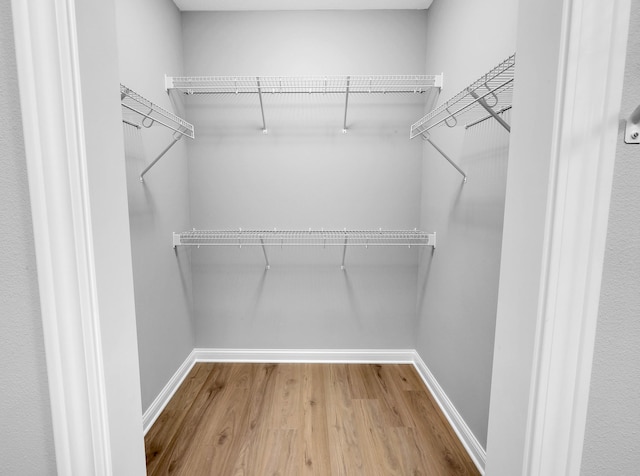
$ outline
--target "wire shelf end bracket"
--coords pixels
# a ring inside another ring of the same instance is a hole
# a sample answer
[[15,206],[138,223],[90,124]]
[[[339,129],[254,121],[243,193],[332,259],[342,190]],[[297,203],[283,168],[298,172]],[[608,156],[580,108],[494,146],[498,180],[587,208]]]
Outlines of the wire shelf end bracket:
[[501,117],[500,113],[511,108],[512,92],[515,75],[515,53],[470,85],[411,125],[410,134],[410,139],[420,136],[432,145],[463,177],[465,184],[468,178],[463,170],[440,148],[434,143],[429,134],[432,129],[445,125],[451,128],[463,124],[476,124],[488,118],[492,117],[510,133],[510,125]]
[[[157,123],[173,131],[173,141],[140,173],[140,181],[144,183],[144,175],[183,137],[194,139],[195,135],[194,128],[192,124],[152,102],[124,85],[120,84],[121,103],[123,110],[142,117],[140,125],[148,129]],[[123,118],[123,122],[127,123],[131,122]]]
[[451,128],[457,126],[458,122],[462,123],[477,119],[479,114],[488,113],[487,107],[495,112],[511,106],[513,85],[515,76],[515,53],[467,87],[411,125],[410,138],[412,139],[444,124]]

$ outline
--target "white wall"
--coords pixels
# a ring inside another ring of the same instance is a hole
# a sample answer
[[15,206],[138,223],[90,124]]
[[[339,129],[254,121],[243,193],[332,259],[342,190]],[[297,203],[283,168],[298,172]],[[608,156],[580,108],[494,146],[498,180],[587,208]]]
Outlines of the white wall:
[[[640,175],[639,146],[624,144],[624,125],[621,121],[617,149],[600,304],[591,383],[581,475],[634,474],[640,465],[640,346],[640,217]],[[640,66],[637,60],[640,50],[640,4],[632,1],[632,9],[621,115],[624,120],[640,103]]]
[[[418,292],[417,350],[480,443],[486,447],[494,337],[505,195],[509,134],[492,119],[467,130],[440,128],[432,133],[433,141],[449,154],[468,174],[468,182],[462,185],[462,176],[428,144],[424,146],[420,227],[438,232],[438,247],[432,256],[424,255],[420,265]],[[426,64],[428,70],[445,71],[445,84],[439,100],[445,101],[515,52],[517,2],[506,0],[471,2],[460,0],[436,0],[428,11]]]
[[114,474],[128,474],[135,475],[144,473],[144,447],[142,427],[140,383],[134,297],[129,224],[127,217],[127,200],[124,146],[120,131],[121,110],[117,98],[119,94],[118,79],[118,54],[116,44],[116,24],[115,1],[77,2],[76,9],[77,38],[84,139],[89,200],[91,208],[91,225],[96,285],[96,299],[99,313],[105,388],[109,426],[110,446]]
[[0,15],[0,120],[6,127],[0,135],[0,232],[0,317],[0,389],[0,420],[2,424],[0,436],[1,473],[31,475],[55,474],[56,466],[41,317],[25,156],[22,130],[10,1]]
[[[189,260],[183,249],[175,253],[171,245],[171,232],[190,228],[188,172],[185,142],[192,139],[180,140],[145,176],[144,185],[139,180],[140,173],[172,140],[172,131],[159,125],[139,130],[123,124],[125,147],[129,211],[142,397],[142,409],[146,410],[193,348],[194,341],[191,311],[191,274]],[[182,37],[180,13],[171,0],[121,0],[116,2],[118,47],[120,82],[160,106],[181,116],[180,103],[174,108],[164,89],[164,73],[180,74],[182,70]]]
[[[190,97],[186,112],[198,132],[198,139],[189,145],[192,226],[200,229],[239,228],[413,229],[418,226],[420,197],[421,144],[407,139],[408,126],[423,112],[424,97],[350,97],[348,134],[342,135],[344,96],[283,97],[272,95],[265,97],[265,113],[269,135],[262,135],[258,97]],[[196,346],[242,348],[413,348],[414,342],[417,249],[348,249],[346,273],[340,270],[342,249],[280,248],[270,249],[271,270],[265,272],[261,249],[192,249]],[[185,73],[191,75],[425,74],[426,13],[413,11],[363,12],[321,12],[183,13]]]

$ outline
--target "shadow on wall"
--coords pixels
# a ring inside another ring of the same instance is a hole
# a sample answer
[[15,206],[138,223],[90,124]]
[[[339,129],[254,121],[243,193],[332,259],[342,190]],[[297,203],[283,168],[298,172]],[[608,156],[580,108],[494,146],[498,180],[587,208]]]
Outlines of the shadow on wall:
[[260,307],[267,277],[268,271],[266,267],[265,267],[262,272],[255,287],[255,290],[249,299],[249,303],[253,303],[252,315],[256,315]]
[[[334,94],[305,96],[271,95],[264,100],[264,117],[269,136],[274,135],[292,140],[300,138],[307,140],[325,140],[329,137],[341,137],[345,118],[345,103],[344,96]],[[190,118],[196,128],[198,140],[234,140],[247,139],[255,134],[262,135],[262,111],[256,99],[248,96],[225,96],[216,97],[201,96],[194,98],[188,98],[187,104]],[[423,112],[425,97],[418,95],[405,96],[389,94],[385,97],[365,98],[355,95],[349,99],[346,122],[347,129],[369,140],[376,140],[383,136],[400,134],[404,139],[407,134],[407,125]],[[398,109],[402,109],[402,114],[398,114]]]
[[[200,249],[192,251],[201,254],[193,264],[198,346],[250,348],[355,348],[407,347],[411,338],[410,324],[415,313],[416,250],[401,250],[414,259],[406,266],[390,265],[378,266],[377,254],[385,250],[348,250],[345,270],[340,269],[342,250],[324,250],[307,247],[271,249],[269,256],[271,268],[266,271],[261,249],[237,250]],[[200,278],[202,273],[207,277],[206,281]]]
[[125,151],[125,161],[127,181],[130,224],[131,227],[149,226],[153,224],[157,215],[155,203],[152,195],[144,184],[140,182],[139,177],[141,172],[147,165],[147,158],[145,151],[142,135],[142,130],[125,123],[123,123],[123,131]]
[[421,252],[419,256],[418,278],[417,289],[417,304],[418,316],[420,311],[424,307],[424,303],[427,290],[427,286],[431,272],[432,265],[436,255],[436,248],[430,248]]
[[[421,255],[418,279],[418,315],[424,313],[427,320],[436,318],[434,314],[444,313],[439,319],[454,312],[456,319],[465,319],[460,313],[487,314],[481,320],[491,320],[494,326],[501,251],[509,144],[509,133],[494,120],[487,120],[466,130],[444,131],[445,144],[454,150],[457,140],[462,140],[459,156],[455,159],[468,176],[467,182],[463,183],[461,178],[442,182],[437,191],[430,190],[429,200],[439,202],[425,204],[431,211],[426,218],[433,220],[426,225],[438,232],[438,246],[433,256]],[[444,171],[449,164],[437,164],[439,171]],[[510,115],[507,111],[502,117],[510,123]],[[444,159],[437,155],[429,160]],[[439,292],[444,287],[450,290],[444,293]],[[430,283],[430,278],[438,281]]]
[[363,326],[362,325],[362,314],[361,307],[358,303],[358,299],[353,284],[351,281],[349,270],[345,269],[342,274],[343,274],[347,296],[351,309],[351,315],[353,316],[355,324],[359,327]]
[[193,322],[194,310],[192,290],[193,289],[192,282],[191,270],[188,264],[190,261],[190,249],[175,247],[174,252],[179,273],[180,282],[183,296],[187,296],[188,315]]

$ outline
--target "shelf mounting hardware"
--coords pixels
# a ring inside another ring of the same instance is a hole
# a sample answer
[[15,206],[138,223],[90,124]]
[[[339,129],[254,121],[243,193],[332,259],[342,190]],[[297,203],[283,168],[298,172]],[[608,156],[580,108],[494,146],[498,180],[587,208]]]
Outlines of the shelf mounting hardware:
[[345,270],[345,264],[346,252],[347,248],[348,236],[345,229],[344,243],[341,267],[341,270]]
[[450,163],[463,177],[463,183],[467,183],[467,175],[444,151],[433,142],[428,134],[423,134],[422,137],[426,141]]
[[141,173],[139,178],[140,182],[144,183],[144,176],[163,156],[180,140],[182,136],[178,135],[176,136],[175,132],[172,142],[152,161]]
[[347,76],[346,81],[345,103],[345,108],[343,126],[342,133],[345,134],[347,133],[347,114],[349,97],[350,81],[350,76]]
[[268,270],[270,269],[270,265],[267,254],[264,242],[264,239],[261,235],[260,240],[261,244],[265,260],[266,264],[265,269]]
[[267,134],[268,132],[266,125],[264,112],[263,99],[260,77],[256,77],[256,80],[258,92],[261,111],[262,120],[263,126],[262,130],[263,134]]

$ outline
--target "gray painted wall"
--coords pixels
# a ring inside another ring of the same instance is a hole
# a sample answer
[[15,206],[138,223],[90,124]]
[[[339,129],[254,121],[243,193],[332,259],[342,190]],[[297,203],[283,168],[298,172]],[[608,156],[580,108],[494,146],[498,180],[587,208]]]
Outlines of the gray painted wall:
[[[509,136],[503,128],[491,119],[466,131],[463,127],[453,129],[441,128],[433,132],[432,139],[456,160],[468,175],[468,182],[463,185],[461,175],[425,142],[424,153],[420,227],[438,232],[438,246],[433,255],[424,255],[419,267],[418,299],[417,350],[482,445],[486,446],[495,324],[497,303]],[[509,0],[493,0],[485,2],[468,2],[460,0],[436,0],[428,12],[427,35],[427,70],[446,71],[445,85],[440,97],[443,102],[515,52],[517,3]],[[489,23],[501,28],[486,28]]]
[[[128,196],[137,327],[143,412],[147,409],[194,347],[194,336],[191,313],[191,275],[189,259],[184,248],[174,252],[171,239],[171,232],[190,228],[188,168],[185,139],[178,142],[145,176],[145,184],[139,182],[139,174],[172,140],[172,131],[159,125],[139,130],[123,124],[125,146]],[[180,13],[171,0],[116,0],[116,7],[120,82],[162,107],[181,115],[181,105],[176,102],[175,107],[164,89],[163,77],[167,73],[182,74],[182,35]]]
[[[640,465],[640,321],[640,223],[640,146],[623,143],[624,126],[621,122],[616,158],[599,313],[581,475],[599,475],[612,474],[627,475],[636,474]],[[640,103],[640,65],[637,60],[640,53],[640,4],[633,1],[621,113],[621,118],[626,118]]]
[[39,298],[30,204],[22,129],[10,2],[5,2],[5,7],[0,15],[0,120],[5,126],[0,138],[0,236],[0,324],[0,419],[2,423],[0,433],[0,474],[41,475],[56,474],[56,467]]
[[[189,145],[190,186],[192,226],[200,229],[241,228],[413,229],[418,226],[420,201],[421,143],[407,140],[408,126],[423,113],[424,96],[350,97],[348,134],[342,134],[344,96],[265,96],[265,113],[269,135],[262,135],[258,97],[191,97],[187,104],[187,116],[198,130],[198,139]],[[348,249],[346,273],[340,270],[341,249],[289,248],[270,250],[271,270],[265,272],[261,248],[191,249],[197,346],[232,348],[412,348],[414,343],[417,249]],[[318,12],[184,13],[183,18],[185,74],[193,75],[425,74],[426,13],[411,11],[366,12]]]
[[120,134],[121,107],[115,99],[119,95],[115,0],[96,3],[78,2],[75,9],[78,44],[78,60],[82,97],[83,139],[86,156],[86,173],[91,215],[92,251],[94,255],[95,289],[96,301],[100,319],[100,334],[112,465],[114,474],[143,474],[145,470],[143,433],[140,402],[141,398],[134,291],[127,198],[124,141]]

